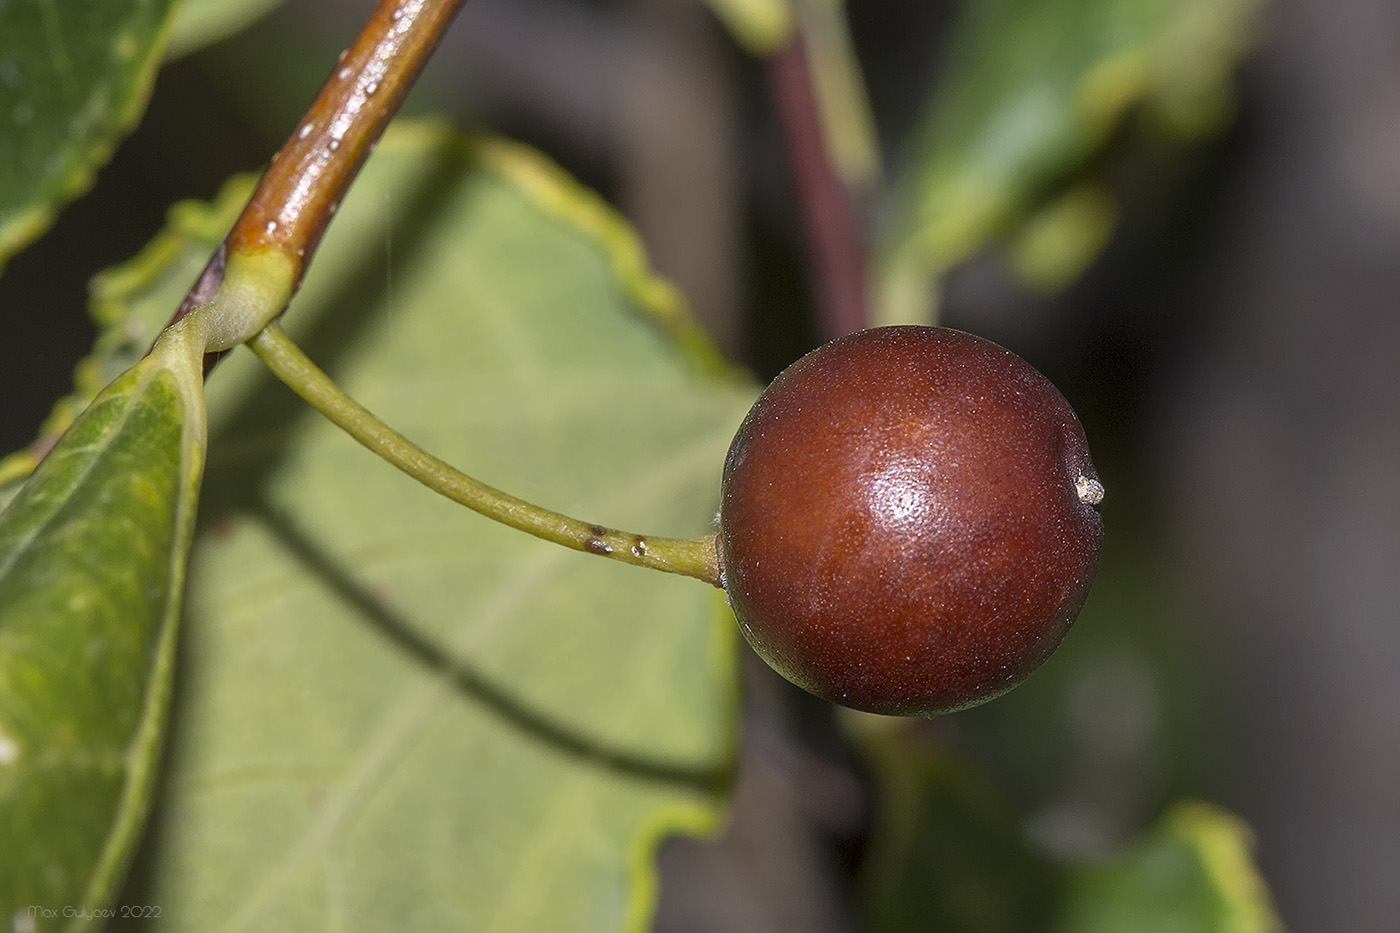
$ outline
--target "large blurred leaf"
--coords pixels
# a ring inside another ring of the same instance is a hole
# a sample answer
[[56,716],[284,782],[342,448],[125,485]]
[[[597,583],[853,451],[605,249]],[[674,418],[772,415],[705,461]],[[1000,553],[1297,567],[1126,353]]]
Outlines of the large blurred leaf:
[[1112,203],[1094,183],[1075,184],[1074,173],[1119,130],[1134,107],[1143,108],[1155,130],[1180,139],[1198,136],[1218,127],[1231,108],[1230,73],[1250,43],[1262,0],[980,0],[966,3],[963,17],[951,38],[949,63],[931,94],[901,180],[890,199],[891,219],[883,244],[878,286],[881,316],[888,321],[926,317],[930,285],[953,266],[1044,210],[1044,218],[1031,224],[1017,267],[1041,287],[1057,287],[1070,282],[1102,246],[1113,223]]
[[[661,835],[713,826],[731,763],[734,721],[733,626],[715,589],[549,546],[449,505],[384,464],[300,404],[246,353],[233,354],[211,377],[212,446],[202,532],[195,554],[168,782],[133,902],[159,904],[175,929],[301,929],[331,922],[343,929],[610,930],[644,925],[654,892],[650,853]],[[389,134],[338,215],[286,323],[301,345],[357,398],[429,449],[497,485],[600,523],[670,534],[705,533],[714,512],[721,459],[753,391],[677,345],[703,343],[679,313],[673,290],[646,272],[635,240],[609,211],[533,154],[498,143],[465,143],[442,130],[418,125]],[[140,299],[169,307],[180,291],[166,286]]]
[[168,712],[181,589],[202,465],[204,425],[200,347],[183,346],[148,358],[116,381],[84,412],[0,515],[0,915],[17,930],[67,929],[73,916],[104,908],[121,881],[144,824]]
[[9,257],[45,230],[60,207],[90,186],[94,171],[107,160],[120,137],[130,128],[144,108],[163,50],[175,0],[9,0],[0,4],[0,270]]

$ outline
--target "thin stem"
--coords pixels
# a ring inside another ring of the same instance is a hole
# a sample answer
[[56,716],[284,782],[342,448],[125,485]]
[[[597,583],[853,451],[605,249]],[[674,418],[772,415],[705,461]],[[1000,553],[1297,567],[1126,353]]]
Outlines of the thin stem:
[[765,66],[768,89],[782,133],[802,220],[820,335],[825,341],[867,327],[865,280],[865,245],[853,197],[835,168],[821,120],[802,30],[796,29],[786,44],[770,57]]
[[346,49],[323,87],[280,151],[276,153],[237,222],[171,320],[172,325],[192,309],[208,301],[221,282],[226,258],[272,250],[285,255],[292,263],[292,288],[295,292],[329,222],[344,195],[465,0],[381,0],[350,47]]
[[475,480],[416,446],[347,395],[292,342],[277,325],[272,323],[247,344],[284,384],[375,454],[433,490],[489,518],[565,547],[641,566],[693,577],[720,586],[716,535],[682,539],[644,536],[593,524],[552,512]]

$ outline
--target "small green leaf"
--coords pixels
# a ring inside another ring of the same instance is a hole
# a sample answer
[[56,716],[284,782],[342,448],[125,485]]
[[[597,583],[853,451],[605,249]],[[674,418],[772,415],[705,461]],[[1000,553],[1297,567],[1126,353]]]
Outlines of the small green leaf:
[[167,52],[168,57],[176,58],[223,39],[245,28],[280,4],[283,0],[185,0],[180,6]]
[[1117,205],[1112,195],[1099,184],[1085,183],[1077,186],[1026,219],[1024,226],[1010,246],[1012,267],[1024,282],[1043,292],[1059,291],[1076,281],[1107,243],[1116,221]]
[[[1206,793],[1220,785],[1222,764],[1230,758],[1217,711],[1228,703],[1209,639],[1204,636],[1165,548],[1163,530],[1145,523],[1134,513],[1131,491],[1105,503],[1111,546],[1104,550],[1092,593],[1063,644],[1032,677],[1001,700],[959,714],[961,744],[994,776],[994,780],[1033,814],[1040,843],[1058,852],[1101,851],[1121,843],[1126,832],[1153,819],[1178,798]],[[1116,787],[1109,797],[1086,799],[1075,787]]]
[[737,43],[748,52],[756,56],[764,56],[772,53],[787,39],[793,29],[793,13],[788,0],[706,0],[713,12],[730,31]]
[[1252,836],[1243,821],[1215,807],[1199,803],[1185,803],[1174,808],[1155,829],[1115,859],[1077,870],[1069,885],[1067,900],[1058,929],[1068,933],[1117,933],[1126,929],[1143,933],[1273,933],[1282,929],[1262,879],[1251,862]]
[[182,294],[196,280],[209,257],[210,243],[219,241],[247,202],[257,178],[241,175],[227,182],[212,205],[191,201],[178,203],[169,210],[166,228],[129,262],[95,276],[89,286],[89,312],[97,331],[92,352],[76,364],[73,392],[57,401],[35,440],[30,446],[0,458],[0,505],[5,501],[5,490],[30,473],[75,418],[104,387],[146,355],[178,304],[132,303],[132,296],[157,291]]
[[1244,822],[1218,808],[1195,802],[1176,804],[1159,825],[1114,856],[1091,862],[1058,862],[1029,844],[1018,817],[985,777],[960,760],[946,744],[948,736],[928,723],[888,720],[857,714],[845,718],[869,765],[876,791],[877,819],[861,877],[865,925],[869,930],[891,933],[937,930],[949,933],[1029,933],[1052,930],[1073,933],[1275,933],[1280,929],[1266,886],[1251,860],[1252,837]]
[[49,226],[59,207],[89,188],[95,170],[108,159],[119,138],[129,130],[145,107],[162,53],[175,0],[15,0],[0,4],[0,265]]
[[956,933],[1025,933],[1044,928],[1056,905],[1059,872],[1049,859],[1030,850],[1013,812],[988,783],[930,732],[927,722],[880,719],[848,715],[870,768],[876,791],[877,819],[861,878],[865,928],[878,933],[899,933],[934,930]]
[[146,359],[113,383],[77,420],[0,514],[0,854],[0,918],[14,918],[15,929],[69,929],[72,913],[104,908],[114,894],[144,826],[168,712],[180,597],[202,464],[204,422],[200,349],[179,342]]
[[[987,0],[968,4],[951,40],[950,61],[930,96],[906,168],[889,201],[893,217],[882,241],[877,286],[881,323],[926,318],[931,284],[972,254],[1009,233],[1073,179],[1082,166],[1116,134],[1133,108],[1140,108],[1160,135],[1177,138],[1194,138],[1218,128],[1231,110],[1231,72],[1251,43],[1262,0]],[[1047,269],[1041,249],[1022,271],[1048,274],[1037,282],[1043,289],[1067,282],[1103,242],[1102,211],[1096,211],[1092,223],[1060,230],[1083,240],[1059,246]]]
[[[655,893],[652,851],[665,833],[703,831],[716,825],[733,756],[735,630],[716,589],[567,551],[489,522],[426,491],[335,430],[240,351],[229,355],[210,379],[212,454],[190,584],[180,688],[168,774],[134,902],[159,904],[172,927],[229,930],[337,925],[342,929],[609,930],[644,928]],[[755,391],[718,370],[713,352],[680,309],[675,290],[648,272],[635,236],[605,206],[535,154],[500,142],[465,142],[439,127],[409,124],[390,131],[343,204],[284,323],[302,347],[361,402],[429,451],[508,491],[610,526],[680,535],[704,533],[712,524],[724,452]],[[163,285],[140,299],[169,307],[180,291]]]

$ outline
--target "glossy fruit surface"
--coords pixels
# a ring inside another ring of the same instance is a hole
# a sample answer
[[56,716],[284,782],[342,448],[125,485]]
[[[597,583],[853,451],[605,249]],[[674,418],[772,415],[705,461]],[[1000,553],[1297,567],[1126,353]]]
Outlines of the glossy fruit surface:
[[1012,352],[972,335],[944,328],[891,326],[836,339],[799,360],[772,382],[746,418],[730,448],[723,474],[720,538],[724,588],[748,641],[782,675],[819,696],[856,709],[895,714],[932,714],[967,707],[999,695],[1026,677],[1054,650],[1079,612],[1095,575],[1103,528],[1096,506],[1102,494],[1079,420],[1056,387]]

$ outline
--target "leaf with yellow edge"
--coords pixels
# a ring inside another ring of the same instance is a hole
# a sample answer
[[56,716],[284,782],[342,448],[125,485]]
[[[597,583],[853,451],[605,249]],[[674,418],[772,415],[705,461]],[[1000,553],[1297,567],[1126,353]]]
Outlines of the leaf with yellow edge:
[[[229,355],[210,378],[211,451],[201,531],[192,562],[187,631],[169,769],[141,878],[125,902],[159,904],[172,926],[219,930],[337,926],[342,929],[611,930],[645,928],[656,892],[652,853],[664,834],[712,829],[720,815],[734,751],[734,623],[713,587],[567,551],[484,520],[425,491],[325,422],[240,351]],[[438,125],[406,124],[389,132],[338,212],[284,325],[306,352],[358,400],[423,447],[490,483],[553,508],[614,526],[673,535],[702,535],[712,523],[723,456],[755,390],[719,367],[670,286],[648,272],[637,239],[611,210],[538,155],[507,143],[463,140]],[[180,295],[173,287],[133,298],[167,306]]]
[[1267,888],[1252,860],[1253,837],[1245,822],[1218,807],[1197,802],[1178,804],[1157,826],[1118,857],[1077,870],[1067,888],[1068,894],[1058,929],[1070,933],[1114,933],[1125,930],[1160,933],[1184,929],[1204,933],[1277,933],[1282,929]]
[[1266,886],[1252,860],[1252,835],[1243,820],[1217,807],[1195,801],[1176,804],[1158,824],[1115,854],[1091,861],[1057,859],[1030,843],[1022,821],[988,778],[960,757],[929,724],[854,714],[843,719],[869,764],[879,808],[861,878],[865,928],[882,933],[907,933],[931,929],[960,933],[985,933],[1051,930],[1066,933],[1174,933],[1276,933],[1281,929]]

